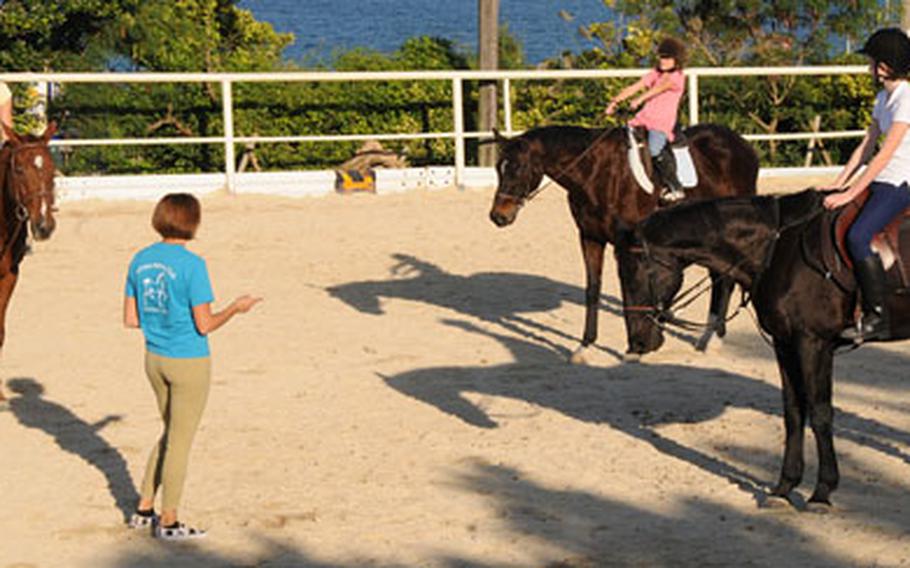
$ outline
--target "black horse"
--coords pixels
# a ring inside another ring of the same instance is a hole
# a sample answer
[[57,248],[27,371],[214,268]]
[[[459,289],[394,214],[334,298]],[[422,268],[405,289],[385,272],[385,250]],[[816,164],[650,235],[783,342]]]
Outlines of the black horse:
[[[804,469],[803,438],[807,419],[815,436],[819,460],[818,481],[809,502],[830,504],[830,494],[838,486],[839,476],[833,442],[832,372],[834,349],[845,344],[839,334],[853,322],[856,304],[855,284],[845,286],[824,269],[821,259],[832,251],[824,236],[831,228],[834,215],[822,207],[823,193],[807,190],[793,195],[722,199],[682,205],[655,213],[633,230],[620,236],[627,246],[619,247],[621,281],[630,301],[652,306],[652,313],[637,313],[629,327],[629,333],[643,344],[656,349],[660,311],[665,308],[679,289],[682,267],[692,262],[733,278],[751,297],[761,328],[771,336],[782,379],[786,437],[781,475],[771,494],[785,498],[801,481]],[[910,320],[910,300],[894,295],[891,304],[897,320]],[[892,339],[910,338],[910,329],[895,326]]]
[[[505,138],[496,133],[500,151],[497,166],[499,182],[490,214],[491,220],[501,228],[512,223],[521,207],[538,191],[545,174],[567,190],[569,205],[580,235],[587,277],[585,326],[581,345],[572,357],[572,362],[584,362],[584,350],[597,339],[597,320],[605,244],[614,242],[618,226],[635,224],[658,208],[658,195],[644,192],[635,180],[628,162],[629,141],[625,128],[604,130],[567,126],[552,126],[533,129],[516,138]],[[759,163],[753,148],[741,137],[727,128],[716,125],[698,125],[685,130],[699,182],[697,186],[687,190],[688,199],[754,195]],[[731,282],[712,273],[713,286],[708,330],[699,342],[699,349],[705,349],[713,332],[722,337],[725,333],[725,316],[732,288]],[[645,351],[630,341],[627,353],[634,358]]]

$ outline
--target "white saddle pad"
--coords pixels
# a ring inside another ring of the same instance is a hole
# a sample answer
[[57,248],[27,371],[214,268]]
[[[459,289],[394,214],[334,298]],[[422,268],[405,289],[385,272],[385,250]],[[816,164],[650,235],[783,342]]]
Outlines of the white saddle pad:
[[[631,128],[627,128],[627,133],[629,140],[628,158],[630,167],[637,182],[646,193],[653,194],[654,186],[646,171],[641,159],[640,147],[635,138]],[[676,162],[678,179],[684,188],[691,188],[698,184],[697,173],[687,145],[681,148],[673,147],[672,152]]]

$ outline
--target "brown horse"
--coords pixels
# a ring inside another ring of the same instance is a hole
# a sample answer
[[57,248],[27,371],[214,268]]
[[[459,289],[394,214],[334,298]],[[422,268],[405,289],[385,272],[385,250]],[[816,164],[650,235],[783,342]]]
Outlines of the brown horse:
[[[552,126],[533,129],[516,138],[505,138],[495,133],[500,150],[497,171],[499,182],[489,218],[498,226],[503,227],[512,223],[521,207],[536,193],[545,174],[567,190],[569,206],[579,232],[587,276],[585,328],[581,345],[572,356],[572,362],[584,362],[584,351],[597,339],[597,320],[605,244],[614,243],[618,228],[635,225],[658,207],[657,190],[652,195],[643,191],[635,181],[627,159],[629,144],[626,130],[622,127],[606,130],[567,126]],[[741,137],[725,127],[716,125],[697,125],[684,131],[698,176],[698,185],[687,190],[687,199],[754,195],[759,163],[754,149]],[[712,295],[708,329],[697,345],[703,351],[714,332],[722,338],[725,333],[725,317],[733,284],[730,280],[712,272]],[[645,350],[630,339],[627,352],[628,359],[636,359]]]
[[[29,230],[35,240],[49,239],[55,228],[54,183],[55,166],[47,144],[56,131],[56,124],[52,122],[41,136],[19,135],[3,124],[7,139],[0,152],[0,254],[0,349],[3,345],[5,336],[5,319],[7,308],[18,278],[19,266],[27,250],[27,238]],[[4,399],[0,390],[0,400]]]

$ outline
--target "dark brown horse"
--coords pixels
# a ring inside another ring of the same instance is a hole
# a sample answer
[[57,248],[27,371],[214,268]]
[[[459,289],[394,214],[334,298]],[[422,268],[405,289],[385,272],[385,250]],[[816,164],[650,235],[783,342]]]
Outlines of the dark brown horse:
[[[545,174],[567,190],[569,205],[579,232],[587,276],[585,326],[581,345],[572,357],[572,362],[584,362],[584,350],[596,341],[604,248],[607,243],[615,243],[617,227],[633,225],[658,208],[657,190],[653,195],[643,191],[634,179],[627,157],[629,144],[626,129],[597,130],[571,126],[553,126],[533,129],[516,138],[508,139],[495,134],[500,150],[497,171],[500,180],[489,217],[497,226],[504,227],[514,222],[519,209],[538,191]],[[698,125],[685,130],[698,176],[698,186],[687,190],[687,199],[700,199],[712,197],[754,195],[759,163],[753,148],[741,137],[725,127],[714,125]],[[725,316],[733,284],[712,273],[712,295],[708,330],[699,342],[698,348],[704,350],[713,331],[722,337],[725,332]],[[630,340],[627,353],[632,359],[645,350]]]
[[[41,136],[20,136],[3,124],[7,139],[0,153],[0,255],[0,349],[3,345],[5,336],[5,320],[8,304],[18,279],[19,267],[27,249],[27,240],[29,229],[35,241],[49,239],[55,228],[54,183],[55,166],[47,144],[56,131],[56,124],[52,122]],[[0,390],[0,401],[4,396]]]
[[[855,283],[844,286],[820,261],[831,253],[825,235],[830,231],[833,215],[822,208],[822,193],[811,190],[791,195],[716,200],[683,205],[653,214],[628,235],[619,236],[630,244],[621,248],[621,276],[633,302],[649,303],[657,309],[668,302],[678,288],[681,266],[691,262],[730,276],[750,293],[761,328],[771,336],[782,380],[786,437],[780,478],[771,494],[786,498],[801,481],[804,469],[803,439],[806,420],[810,424],[816,440],[818,456],[818,480],[809,502],[829,504],[831,492],[838,486],[839,476],[833,443],[832,368],[835,348],[844,344],[839,334],[853,322],[856,303]],[[896,325],[892,325],[893,340],[910,338],[910,296],[895,293],[889,300]],[[640,316],[630,326],[629,333],[649,342],[655,325],[654,319]],[[899,278],[889,272],[891,280]]]

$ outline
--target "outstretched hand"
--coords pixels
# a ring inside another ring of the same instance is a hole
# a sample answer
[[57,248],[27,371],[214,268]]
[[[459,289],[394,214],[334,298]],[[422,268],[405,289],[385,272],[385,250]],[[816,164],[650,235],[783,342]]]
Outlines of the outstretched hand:
[[240,313],[246,313],[250,311],[256,304],[262,301],[262,297],[256,297],[249,295],[244,295],[239,297],[234,300],[234,304],[239,314]]

